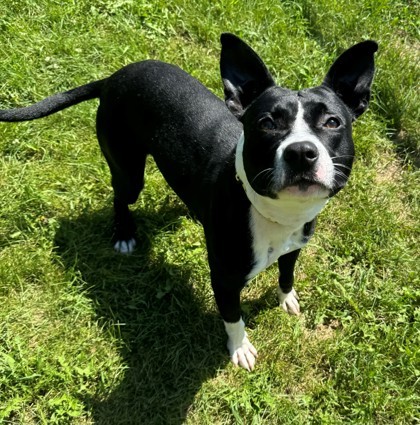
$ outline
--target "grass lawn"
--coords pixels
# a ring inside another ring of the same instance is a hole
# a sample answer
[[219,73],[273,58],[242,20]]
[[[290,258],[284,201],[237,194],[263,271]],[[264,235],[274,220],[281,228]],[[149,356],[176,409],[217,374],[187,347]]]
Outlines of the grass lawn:
[[296,286],[300,295],[302,316],[290,318],[276,305],[277,272],[276,266],[259,275],[243,293],[244,314],[252,340],[260,354],[255,372],[249,373],[230,364],[225,346],[226,336],[212,296],[202,229],[163,180],[150,159],[145,189],[133,211],[139,225],[139,247],[132,256],[117,255],[112,248],[112,196],[108,169],[98,149],[94,129],[97,101],[87,102],[44,119],[27,123],[0,123],[0,423],[9,424],[342,424],[411,424],[420,422],[420,308],[419,252],[420,78],[420,9],[418,1],[370,0],[271,1],[141,0],[55,1],[11,0],[0,2],[0,108],[28,105],[45,97],[107,75],[128,63],[152,57],[177,64],[222,96],[219,72],[219,34],[225,30],[242,36],[263,57],[279,84],[295,89],[319,84],[334,58],[348,46],[369,37],[380,42],[371,108],[354,126],[357,158],[350,184],[321,213],[317,232],[299,260]]

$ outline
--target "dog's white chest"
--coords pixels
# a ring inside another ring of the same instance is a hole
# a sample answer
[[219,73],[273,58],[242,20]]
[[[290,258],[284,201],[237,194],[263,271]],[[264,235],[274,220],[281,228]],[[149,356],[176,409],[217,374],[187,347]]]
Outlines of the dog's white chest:
[[279,257],[302,247],[307,244],[307,239],[303,234],[303,226],[297,229],[295,227],[285,226],[271,221],[263,217],[255,208],[251,207],[251,228],[253,244],[252,245],[254,257],[254,266],[246,278],[251,279],[275,262]]

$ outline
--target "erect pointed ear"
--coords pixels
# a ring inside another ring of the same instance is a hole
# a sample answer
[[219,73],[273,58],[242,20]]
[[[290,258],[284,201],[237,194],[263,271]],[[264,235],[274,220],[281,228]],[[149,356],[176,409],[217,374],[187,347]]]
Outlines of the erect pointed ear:
[[221,74],[224,86],[225,101],[227,106],[236,117],[240,118],[247,106],[267,88],[275,85],[273,78],[260,58],[248,45],[235,35],[228,33],[221,34],[221,42],[222,46],[220,64]]
[[332,65],[324,80],[323,85],[332,89],[352,111],[354,120],[361,115],[368,107],[370,96],[370,88],[373,80],[374,72],[374,54],[378,49],[378,45],[375,41],[369,40],[357,44],[345,51]]

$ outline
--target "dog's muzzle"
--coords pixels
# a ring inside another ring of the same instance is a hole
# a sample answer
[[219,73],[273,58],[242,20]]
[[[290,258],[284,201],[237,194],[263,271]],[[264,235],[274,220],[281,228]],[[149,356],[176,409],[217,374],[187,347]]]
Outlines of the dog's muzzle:
[[279,193],[284,190],[292,194],[301,195],[306,195],[325,196],[331,190],[333,181],[334,169],[331,159],[325,147],[317,141],[305,140],[303,141],[295,141],[288,143],[278,151],[278,157],[277,157],[275,177],[272,181],[274,183],[270,189],[275,193]]

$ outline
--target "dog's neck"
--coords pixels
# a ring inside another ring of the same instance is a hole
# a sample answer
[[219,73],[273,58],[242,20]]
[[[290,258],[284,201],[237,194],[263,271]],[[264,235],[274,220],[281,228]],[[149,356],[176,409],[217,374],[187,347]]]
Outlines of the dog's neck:
[[306,223],[312,221],[320,212],[328,201],[326,198],[294,196],[284,192],[280,192],[275,200],[259,194],[254,190],[249,182],[245,171],[243,159],[244,133],[242,133],[237,143],[235,163],[236,173],[237,178],[241,183],[252,206],[260,215],[268,220],[293,229],[299,229]]

